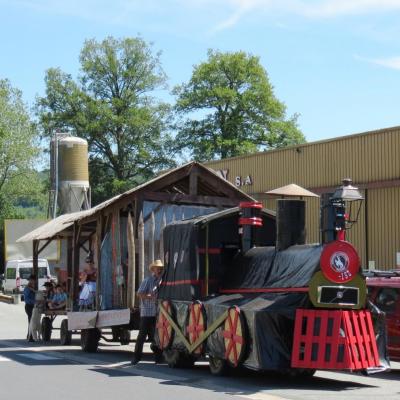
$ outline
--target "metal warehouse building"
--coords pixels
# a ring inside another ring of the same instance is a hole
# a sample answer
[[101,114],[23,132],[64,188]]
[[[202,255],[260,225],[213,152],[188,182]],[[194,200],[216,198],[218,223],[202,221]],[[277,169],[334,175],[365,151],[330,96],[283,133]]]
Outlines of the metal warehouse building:
[[[207,166],[219,172],[227,179],[258,200],[262,201],[265,207],[275,210],[275,200],[267,197],[265,192],[294,182],[318,194],[333,192],[336,187],[340,185],[343,178],[352,177],[353,184],[359,188],[365,199],[362,206],[358,222],[349,232],[348,238],[357,248],[364,268],[391,269],[400,266],[400,127],[390,128],[310,143],[207,163]],[[307,199],[307,242],[319,242],[319,199]]]

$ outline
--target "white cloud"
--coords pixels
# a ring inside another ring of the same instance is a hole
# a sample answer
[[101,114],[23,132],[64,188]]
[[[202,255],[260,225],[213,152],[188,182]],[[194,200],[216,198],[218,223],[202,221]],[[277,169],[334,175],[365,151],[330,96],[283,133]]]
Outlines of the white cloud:
[[[239,22],[241,18],[250,13],[271,13],[276,12],[280,14],[289,14],[316,19],[319,18],[333,18],[342,16],[359,15],[374,13],[381,13],[400,10],[400,0],[303,0],[283,0],[279,1],[267,0],[223,0],[231,10],[231,15],[216,26],[215,30],[219,30],[231,27]],[[199,5],[199,1],[204,4],[207,0],[191,0]]]
[[356,55],[353,58],[373,64],[381,66],[392,69],[400,70],[400,56],[395,57],[381,58],[367,58]]
[[259,2],[258,0],[246,0],[248,1],[240,0],[234,0],[234,6],[235,10],[233,12],[228,18],[224,20],[212,29],[212,32],[220,31],[231,27],[237,24],[242,17],[247,13],[250,12],[256,8]]

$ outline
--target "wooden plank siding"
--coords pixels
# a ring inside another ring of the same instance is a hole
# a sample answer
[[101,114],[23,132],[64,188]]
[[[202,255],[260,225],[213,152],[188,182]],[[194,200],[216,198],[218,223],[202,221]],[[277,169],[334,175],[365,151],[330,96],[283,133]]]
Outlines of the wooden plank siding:
[[[367,267],[369,261],[374,261],[377,269],[391,269],[396,267],[396,253],[400,251],[400,127],[396,127],[311,143],[218,161],[208,162],[207,166],[215,170],[228,169],[228,180],[235,184],[235,176],[252,176],[252,185],[241,186],[242,190],[263,202],[265,207],[275,210],[275,200],[266,198],[265,192],[291,183],[295,183],[305,188],[318,193],[328,192],[339,185],[344,177],[351,177],[355,185],[362,189],[362,194],[367,190],[368,205],[363,204],[358,222],[349,233],[348,238],[356,247],[361,257],[363,266]],[[307,199],[307,213],[306,226],[309,243],[319,242],[319,199]]]

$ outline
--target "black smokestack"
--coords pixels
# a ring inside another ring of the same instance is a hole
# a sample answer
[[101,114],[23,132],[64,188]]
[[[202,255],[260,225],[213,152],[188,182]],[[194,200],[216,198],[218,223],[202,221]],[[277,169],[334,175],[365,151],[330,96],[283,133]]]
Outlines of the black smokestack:
[[256,240],[256,229],[262,226],[261,209],[262,211],[262,203],[256,202],[241,202],[239,208],[240,206],[240,212],[239,225],[240,227],[239,232],[241,235],[241,248],[243,253],[247,252],[250,249],[255,246]]
[[289,247],[296,244],[305,244],[305,201],[301,200],[281,199],[277,201],[277,211],[276,215],[277,235],[276,248],[279,252]]

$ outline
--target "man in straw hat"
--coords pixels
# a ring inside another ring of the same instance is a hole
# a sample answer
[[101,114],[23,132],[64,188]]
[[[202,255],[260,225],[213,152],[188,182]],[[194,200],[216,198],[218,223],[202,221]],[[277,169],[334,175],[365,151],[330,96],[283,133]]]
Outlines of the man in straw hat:
[[152,342],[152,350],[155,354],[155,361],[158,362],[161,360],[161,352],[154,344],[154,338],[156,319],[156,311],[157,295],[158,289],[164,269],[164,266],[161,260],[157,259],[149,265],[149,270],[151,271],[151,275],[143,280],[138,290],[137,294],[140,299],[140,321],[138,337],[137,338],[134,353],[134,357],[131,363],[134,365],[138,363],[141,359],[143,350],[143,346],[147,336],[148,340]]

